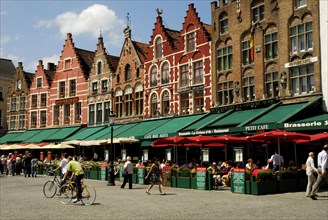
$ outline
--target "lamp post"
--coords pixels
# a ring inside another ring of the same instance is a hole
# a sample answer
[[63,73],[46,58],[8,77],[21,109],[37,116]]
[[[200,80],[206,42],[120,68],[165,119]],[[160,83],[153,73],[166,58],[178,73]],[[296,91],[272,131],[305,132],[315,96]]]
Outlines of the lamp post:
[[110,143],[108,151],[108,163],[109,161],[108,170],[108,181],[107,186],[115,186],[115,181],[114,168],[115,164],[114,163],[115,157],[114,152],[113,135],[114,130],[113,125],[113,121],[112,121],[115,116],[111,110],[111,112],[109,118],[109,123],[111,135],[110,133]]

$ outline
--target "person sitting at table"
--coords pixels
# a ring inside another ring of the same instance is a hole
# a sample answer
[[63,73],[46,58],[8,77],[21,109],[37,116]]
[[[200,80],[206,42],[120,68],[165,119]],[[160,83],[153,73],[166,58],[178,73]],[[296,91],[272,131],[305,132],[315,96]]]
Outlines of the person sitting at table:
[[254,169],[257,169],[257,165],[253,163],[253,161],[251,158],[247,160],[247,163],[245,167],[246,168],[246,172],[248,172],[252,173]]
[[216,163],[217,162],[213,162],[211,166],[207,169],[210,173],[211,174],[212,174],[213,180],[214,186],[213,184],[213,189],[218,189],[218,186],[221,182],[221,178],[218,167]]

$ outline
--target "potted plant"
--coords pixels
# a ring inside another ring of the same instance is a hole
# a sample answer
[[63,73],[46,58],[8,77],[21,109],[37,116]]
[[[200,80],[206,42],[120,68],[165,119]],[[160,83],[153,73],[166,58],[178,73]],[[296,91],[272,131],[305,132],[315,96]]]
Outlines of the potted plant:
[[180,174],[177,178],[177,187],[180,188],[191,188],[191,181],[190,172],[189,168],[183,168],[182,170],[181,168],[181,172]]
[[251,194],[251,183],[250,181],[251,177],[251,173],[247,171],[246,173],[245,171],[245,194]]
[[96,180],[100,177],[98,176],[99,170],[99,164],[95,163],[94,162],[91,166],[90,173],[90,179],[96,179]]
[[273,174],[271,171],[267,171],[263,170],[263,171],[258,172],[256,176],[251,175],[250,178],[251,190],[251,194],[254,195],[259,195],[272,194],[277,193],[277,184]]
[[290,170],[279,170],[277,174],[277,178],[278,192],[281,193],[289,192],[293,192],[297,191],[297,183],[296,174],[294,173]]
[[190,184],[192,189],[197,189],[197,181],[196,172],[197,174],[196,168],[192,168],[191,170],[190,168]]

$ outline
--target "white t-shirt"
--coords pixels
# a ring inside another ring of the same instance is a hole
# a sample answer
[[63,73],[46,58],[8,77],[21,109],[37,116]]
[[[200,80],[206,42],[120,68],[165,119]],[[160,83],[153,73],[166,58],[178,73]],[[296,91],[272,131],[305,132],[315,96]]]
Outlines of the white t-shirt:
[[133,167],[131,161],[127,161],[126,163],[125,161],[124,168],[128,169],[127,170],[128,175],[129,174],[133,174]]
[[68,161],[69,160],[65,158],[63,159],[62,159],[59,166],[61,167],[61,170],[62,174],[65,174],[67,170]]

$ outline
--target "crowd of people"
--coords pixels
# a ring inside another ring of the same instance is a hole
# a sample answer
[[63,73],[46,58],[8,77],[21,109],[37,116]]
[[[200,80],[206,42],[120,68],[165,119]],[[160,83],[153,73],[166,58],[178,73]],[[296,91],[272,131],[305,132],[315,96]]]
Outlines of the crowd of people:
[[30,152],[25,152],[25,154],[18,154],[8,153],[8,155],[2,155],[0,159],[0,174],[4,174],[10,176],[21,175],[19,174],[23,173],[25,177],[37,177],[36,168],[37,163],[38,159],[37,160],[36,156],[32,156]]

